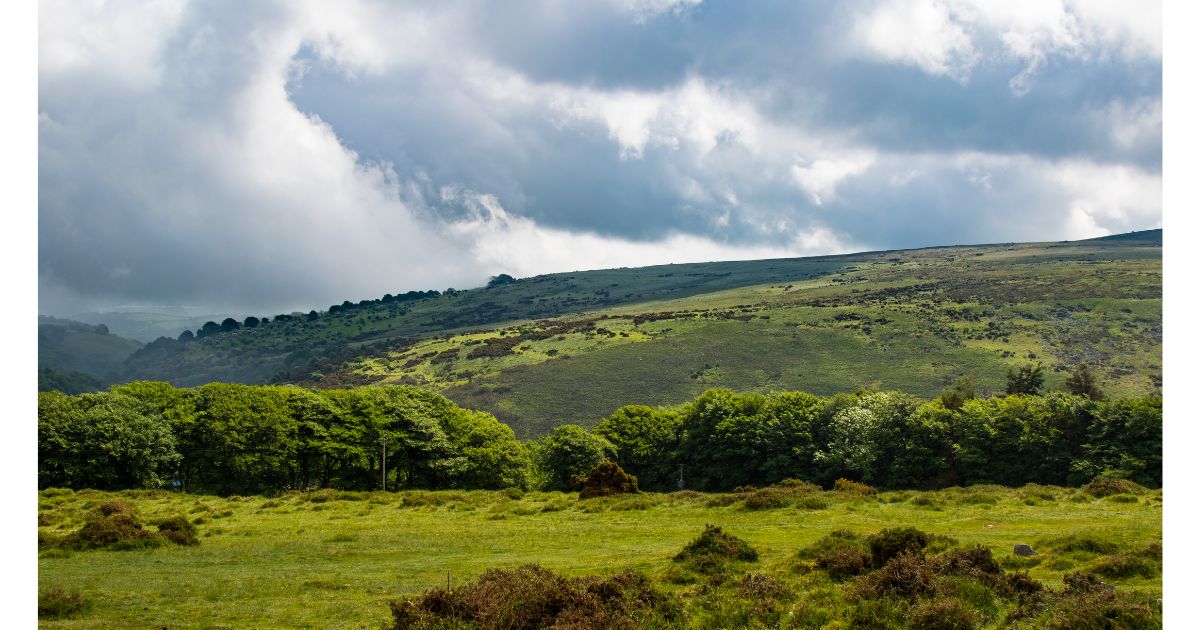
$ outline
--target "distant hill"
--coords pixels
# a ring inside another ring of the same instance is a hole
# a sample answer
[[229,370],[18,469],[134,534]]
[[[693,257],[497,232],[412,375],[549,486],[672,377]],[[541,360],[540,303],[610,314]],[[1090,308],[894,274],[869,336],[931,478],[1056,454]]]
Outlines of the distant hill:
[[530,437],[564,421],[592,425],[622,403],[667,404],[688,400],[710,386],[746,390],[801,389],[823,394],[862,388],[900,389],[931,397],[968,372],[990,391],[1003,391],[1006,369],[1030,363],[1044,364],[1049,388],[1061,387],[1068,372],[1084,360],[1097,369],[1106,390],[1124,395],[1156,391],[1161,383],[1161,229],[1088,241],[943,247],[791,259],[687,264],[551,274],[466,291],[412,292],[353,302],[183,341],[161,339],[137,351],[124,365],[124,378],[167,380],[185,386],[220,380],[249,383],[288,382],[315,388],[406,382],[440,391],[462,405],[488,410]]
[[75,321],[44,316],[38,316],[38,350],[39,390],[55,389],[72,393],[95,390],[121,380],[124,375],[124,361],[144,344],[112,334],[103,324],[93,325]]
[[141,310],[127,309],[101,312],[85,312],[69,316],[69,319],[93,325],[105,324],[112,334],[147,343],[164,336],[175,338],[184,330],[196,330],[208,321],[221,321],[229,315],[203,314],[190,314],[177,308],[174,312],[165,312],[171,309],[153,309]]

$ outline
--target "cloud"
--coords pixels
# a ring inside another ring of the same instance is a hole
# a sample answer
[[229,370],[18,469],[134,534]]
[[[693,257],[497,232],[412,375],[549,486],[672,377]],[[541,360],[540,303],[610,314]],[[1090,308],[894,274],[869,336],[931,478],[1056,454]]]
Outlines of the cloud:
[[179,2],[42,3],[39,22],[39,279],[42,310],[63,313],[120,302],[188,304],[252,312],[304,308],[409,289],[475,286],[501,270],[521,275],[566,269],[808,254],[964,242],[1055,239],[1150,227],[1161,223],[1161,27],[1123,3],[926,1],[917,5],[754,5],[628,0],[599,3],[514,3],[268,2],[240,6]]
[[1012,59],[1022,65],[1009,79],[1009,87],[1015,96],[1024,96],[1033,89],[1039,71],[1051,58],[1097,60],[1114,58],[1161,61],[1162,53],[1162,11],[1160,2],[1139,2],[1063,0],[928,0],[912,1],[886,0],[855,16],[852,41],[863,53],[888,62],[911,65],[933,75],[947,76],[965,85],[980,62]]

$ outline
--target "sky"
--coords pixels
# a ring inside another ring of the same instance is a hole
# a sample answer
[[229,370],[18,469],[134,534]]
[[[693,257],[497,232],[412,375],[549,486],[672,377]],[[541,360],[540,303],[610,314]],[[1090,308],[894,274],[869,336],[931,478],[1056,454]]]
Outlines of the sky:
[[1110,0],[928,0],[861,2],[725,2],[674,0],[372,2],[41,1],[39,5],[37,49],[38,311],[58,315],[130,305],[185,306],[239,314],[271,314],[412,290],[480,287],[489,277],[678,262],[798,256],[952,244],[1079,239],[1162,226],[1162,11],[1158,2]]

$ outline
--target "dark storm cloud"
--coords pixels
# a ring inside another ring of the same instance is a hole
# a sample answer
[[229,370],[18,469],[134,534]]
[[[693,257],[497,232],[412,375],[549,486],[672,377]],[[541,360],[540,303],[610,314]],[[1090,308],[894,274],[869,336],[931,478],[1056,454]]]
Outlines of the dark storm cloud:
[[39,76],[39,273],[43,311],[61,312],[119,302],[201,304],[228,310],[303,308],[398,290],[477,285],[498,267],[517,273],[697,259],[752,257],[948,243],[1073,238],[1161,224],[1161,35],[1145,17],[1072,2],[1001,6],[964,0],[854,3],[754,3],[627,0],[587,3],[189,3],[180,1],[86,7],[48,2],[41,8]]

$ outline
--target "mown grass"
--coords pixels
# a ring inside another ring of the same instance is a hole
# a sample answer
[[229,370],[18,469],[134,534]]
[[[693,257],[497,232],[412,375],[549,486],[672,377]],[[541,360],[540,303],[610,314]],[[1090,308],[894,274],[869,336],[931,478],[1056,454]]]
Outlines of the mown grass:
[[[92,510],[113,498],[131,502],[147,521],[183,514],[198,526],[200,545],[137,551],[67,551],[46,544],[39,555],[39,590],[76,594],[88,607],[40,624],[55,628],[124,628],[128,627],[215,628],[271,627],[378,628],[390,618],[387,602],[440,586],[461,584],[492,568],[536,563],[565,575],[608,575],[629,568],[649,575],[685,601],[691,625],[717,627],[723,612],[700,608],[699,601],[712,601],[705,581],[689,578],[671,558],[712,523],[757,549],[759,561],[736,569],[770,578],[732,576],[730,584],[778,584],[798,596],[780,605],[807,619],[844,607],[842,586],[810,568],[799,553],[838,529],[864,535],[906,525],[954,539],[961,546],[985,545],[1007,569],[1027,569],[1032,577],[1058,588],[1069,571],[1098,571],[1119,590],[1161,595],[1161,503],[1161,491],[1097,497],[1077,489],[1037,486],[1013,489],[986,486],[925,492],[888,492],[867,496],[838,492],[795,491],[769,506],[747,506],[748,494],[711,495],[698,493],[644,494],[586,500],[565,493],[460,491],[380,493],[294,493],[272,498],[198,496],[146,491],[105,492],[48,490],[39,494],[39,537],[48,541],[78,529]],[[1027,543],[1040,553],[1030,560],[1013,557],[1012,546]],[[1004,615],[999,613],[986,627],[995,627]],[[1134,500],[1112,501],[1112,496],[1131,496]]]

